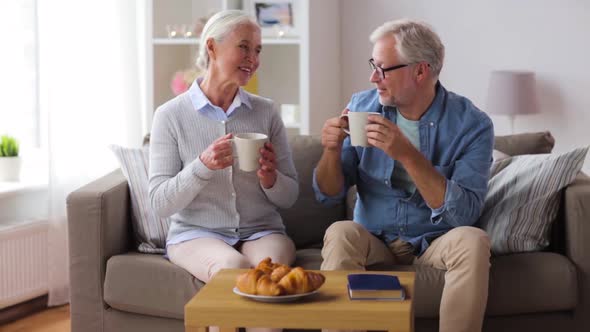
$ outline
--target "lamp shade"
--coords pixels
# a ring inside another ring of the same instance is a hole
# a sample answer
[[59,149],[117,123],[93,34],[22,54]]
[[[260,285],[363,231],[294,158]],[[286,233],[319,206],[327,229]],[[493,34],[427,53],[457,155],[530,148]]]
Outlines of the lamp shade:
[[486,112],[492,114],[498,114],[511,115],[539,113],[537,102],[535,88],[535,76],[533,72],[525,71],[492,71],[490,76],[486,106]]

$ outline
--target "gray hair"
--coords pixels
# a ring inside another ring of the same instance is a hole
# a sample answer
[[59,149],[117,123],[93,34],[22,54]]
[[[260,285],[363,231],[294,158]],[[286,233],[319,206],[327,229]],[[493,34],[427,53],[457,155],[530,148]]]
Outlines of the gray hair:
[[207,71],[209,64],[209,56],[207,50],[207,40],[213,38],[216,42],[220,42],[232,31],[240,25],[251,23],[257,25],[254,19],[245,12],[240,10],[225,10],[217,13],[210,18],[205,25],[201,34],[196,61],[196,65],[200,70]]
[[427,23],[405,19],[390,21],[385,23],[373,31],[370,36],[370,42],[375,43],[380,39],[391,34],[396,40],[396,49],[400,58],[407,63],[411,63],[426,62],[430,65],[434,78],[438,78],[443,65],[445,49],[439,37]]

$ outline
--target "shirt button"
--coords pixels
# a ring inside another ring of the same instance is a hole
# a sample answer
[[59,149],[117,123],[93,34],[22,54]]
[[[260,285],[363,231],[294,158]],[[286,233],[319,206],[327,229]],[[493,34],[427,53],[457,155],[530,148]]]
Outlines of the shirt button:
[[389,180],[386,180],[384,181],[387,186],[389,184]]
[[222,120],[221,123],[224,124],[227,122],[224,120]]
[[435,125],[433,124],[435,123],[431,122],[428,124],[432,127]]
[[235,197],[236,196],[235,192],[232,192],[231,196]]

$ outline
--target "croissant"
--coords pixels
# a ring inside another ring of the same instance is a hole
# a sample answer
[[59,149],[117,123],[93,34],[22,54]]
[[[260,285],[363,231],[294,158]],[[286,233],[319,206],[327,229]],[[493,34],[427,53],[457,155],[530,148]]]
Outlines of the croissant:
[[285,294],[284,288],[277,283],[272,281],[269,275],[263,272],[263,270],[257,269],[252,269],[238,276],[236,286],[241,292],[254,295],[277,296]]
[[253,295],[257,295],[274,296],[299,294],[311,292],[319,288],[324,283],[325,278],[322,274],[304,270],[300,267],[292,268],[287,265],[272,262],[271,258],[267,257],[260,262],[257,267],[246,272],[238,276],[236,286],[241,292]]
[[285,289],[277,283],[272,281],[268,274],[265,274],[259,278],[257,284],[256,289],[257,295],[274,296],[285,295]]
[[270,275],[271,280],[275,282],[278,282],[286,275],[291,271],[290,267],[286,265],[280,265],[273,270]]
[[256,294],[256,288],[258,279],[265,273],[261,270],[257,269],[251,269],[247,272],[239,275],[237,278],[236,286],[241,292],[249,294]]
[[277,282],[292,269],[287,265],[282,264],[278,263],[273,263],[269,256],[261,261],[255,268],[261,270],[266,274],[270,275],[272,281]]
[[256,269],[262,270],[265,274],[271,274],[274,269],[281,264],[272,263],[271,258],[272,257],[268,257],[259,262],[259,263],[256,267]]
[[278,284],[283,287],[284,291],[288,294],[298,294],[311,292],[319,288],[324,282],[325,278],[322,274],[308,271],[304,271],[301,267],[294,268],[288,273],[279,280]]

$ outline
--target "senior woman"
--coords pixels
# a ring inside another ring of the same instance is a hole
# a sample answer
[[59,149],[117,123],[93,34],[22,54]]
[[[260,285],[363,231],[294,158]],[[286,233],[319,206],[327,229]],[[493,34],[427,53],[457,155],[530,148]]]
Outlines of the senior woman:
[[[251,268],[267,256],[283,264],[293,264],[295,257],[295,246],[287,234],[277,208],[289,208],[298,196],[298,182],[284,126],[274,103],[270,100],[246,92],[241,87],[246,85],[259,66],[259,55],[261,51],[261,32],[259,26],[244,11],[228,10],[216,14],[206,23],[200,40],[197,64],[204,72],[203,76],[195,80],[189,90],[160,106],[154,115],[150,149],[149,192],[152,207],[162,217],[172,217],[167,239],[167,254],[170,260],[204,282],[208,282],[217,271],[224,268]],[[237,166],[237,160],[232,155],[232,134],[254,132],[266,134],[270,140],[260,149],[259,168],[254,172],[243,172]]]

